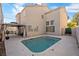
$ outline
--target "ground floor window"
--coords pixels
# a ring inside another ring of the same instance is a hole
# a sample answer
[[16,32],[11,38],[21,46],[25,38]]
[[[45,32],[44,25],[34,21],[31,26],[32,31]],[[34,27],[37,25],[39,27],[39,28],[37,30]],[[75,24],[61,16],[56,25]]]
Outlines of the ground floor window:
[[28,31],[31,32],[37,32],[39,27],[38,26],[34,26],[34,29],[32,25],[28,25]]
[[31,32],[33,31],[32,26],[33,25],[28,25],[28,31]]
[[51,28],[50,26],[51,32],[55,32],[55,26],[51,26]]
[[55,32],[55,26],[47,26],[46,28],[46,32]]
[[38,27],[37,25],[34,29],[34,32],[38,31]]
[[50,28],[48,27],[46,27],[46,32],[49,32],[50,30]]

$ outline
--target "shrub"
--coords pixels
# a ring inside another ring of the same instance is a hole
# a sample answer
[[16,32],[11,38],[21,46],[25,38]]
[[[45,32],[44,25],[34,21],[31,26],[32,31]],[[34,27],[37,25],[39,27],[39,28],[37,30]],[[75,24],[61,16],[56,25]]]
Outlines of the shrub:
[[72,29],[70,28],[65,28],[65,34],[72,34]]

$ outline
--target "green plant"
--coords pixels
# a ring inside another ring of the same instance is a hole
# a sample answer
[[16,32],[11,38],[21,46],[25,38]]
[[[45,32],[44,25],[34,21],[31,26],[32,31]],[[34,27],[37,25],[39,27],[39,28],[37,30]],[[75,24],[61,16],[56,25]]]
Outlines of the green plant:
[[65,34],[72,34],[72,29],[70,28],[65,28]]
[[72,21],[68,23],[67,26],[69,28],[73,28],[77,27],[77,23],[73,21]]
[[8,41],[9,38],[8,33],[9,35],[9,31],[7,29],[6,32],[7,36],[5,37]]

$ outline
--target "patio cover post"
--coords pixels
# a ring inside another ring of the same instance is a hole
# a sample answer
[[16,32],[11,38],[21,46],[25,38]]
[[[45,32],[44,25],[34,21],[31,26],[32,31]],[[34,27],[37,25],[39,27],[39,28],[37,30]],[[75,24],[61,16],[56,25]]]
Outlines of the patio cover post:
[[2,40],[4,41],[5,39],[5,31],[7,27],[7,25],[2,25],[3,29],[3,34],[2,32],[3,36]]
[[23,37],[27,37],[26,36],[25,25],[23,28],[24,32],[23,30]]

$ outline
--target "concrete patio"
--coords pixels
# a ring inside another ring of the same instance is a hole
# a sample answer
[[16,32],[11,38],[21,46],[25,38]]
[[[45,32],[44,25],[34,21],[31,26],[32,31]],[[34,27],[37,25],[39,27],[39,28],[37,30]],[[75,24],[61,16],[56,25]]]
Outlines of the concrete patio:
[[31,55],[38,56],[79,56],[79,48],[77,47],[76,40],[74,37],[70,36],[57,36],[49,35],[47,36],[60,37],[61,39],[61,40],[55,44],[51,46],[51,47],[44,51],[40,53],[34,53],[32,52],[26,47],[21,43],[21,40],[29,39],[27,38],[20,38],[22,37],[18,38],[13,38],[13,37],[8,40],[5,40],[6,50],[6,55],[9,56],[33,56]]

